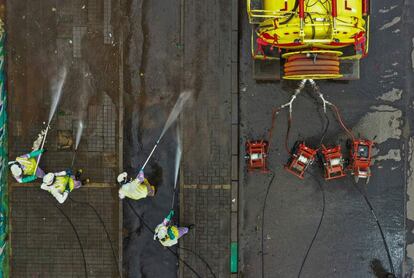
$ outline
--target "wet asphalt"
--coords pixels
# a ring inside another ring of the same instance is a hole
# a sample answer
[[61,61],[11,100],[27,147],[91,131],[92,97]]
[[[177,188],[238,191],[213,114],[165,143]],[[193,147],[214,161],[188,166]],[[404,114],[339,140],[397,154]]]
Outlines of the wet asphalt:
[[[179,94],[180,79],[175,77],[179,74],[179,57],[180,51],[177,47],[179,32],[179,1],[155,1],[143,0],[125,2],[124,10],[126,14],[125,51],[125,65],[124,69],[125,87],[124,168],[130,175],[136,175],[152,149],[160,134],[171,110]],[[177,258],[153,240],[153,234],[136,216],[124,200],[124,272],[127,277],[177,277]],[[174,124],[162,138],[159,146],[145,169],[145,174],[151,184],[157,187],[156,197],[131,202],[132,206],[142,217],[147,225],[153,229],[168,215],[172,201],[173,191],[175,158],[177,145],[176,140],[176,127]]]
[[[324,216],[320,228],[305,262],[300,277],[381,277],[381,268],[390,269],[382,240],[374,218],[363,198],[355,186],[351,177],[328,182],[323,181],[321,169],[316,163],[302,181],[282,169],[289,157],[284,146],[287,127],[287,112],[281,112],[278,117],[270,151],[269,166],[275,177],[269,191],[265,208],[264,235],[264,273],[262,273],[262,256],[261,244],[263,204],[271,174],[246,174],[245,163],[241,157],[240,161],[243,184],[240,191],[241,208],[239,217],[241,261],[241,272],[247,277],[297,277],[302,263],[319,223],[323,212]],[[394,267],[398,278],[412,269],[412,258],[406,258],[405,244],[413,242],[411,233],[406,234],[406,223],[413,223],[406,220],[407,178],[411,173],[410,164],[409,142],[412,135],[412,97],[413,75],[411,58],[413,30],[412,14],[414,10],[409,1],[371,1],[372,7],[369,56],[361,62],[360,80],[347,82],[317,81],[326,98],[338,106],[346,123],[356,135],[375,140],[375,163],[372,167],[373,175],[369,184],[361,182],[357,186],[366,193],[383,228],[390,250]],[[241,153],[245,153],[243,145],[246,140],[266,138],[271,124],[271,109],[288,101],[297,84],[289,81],[275,82],[256,82],[251,78],[252,70],[249,52],[250,44],[250,30],[242,4],[241,8],[240,69]],[[320,105],[308,87],[294,102],[292,127],[288,143],[290,147],[298,139],[303,140],[316,147],[320,141],[326,122]],[[336,121],[333,114],[329,113],[330,123],[324,143],[328,145],[342,144],[345,148],[345,134]]]

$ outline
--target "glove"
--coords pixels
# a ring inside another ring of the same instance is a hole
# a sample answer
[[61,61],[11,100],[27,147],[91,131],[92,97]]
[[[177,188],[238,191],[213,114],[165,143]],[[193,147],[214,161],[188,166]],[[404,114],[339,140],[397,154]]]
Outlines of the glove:
[[44,152],[44,149],[42,149],[34,151],[29,154],[29,158],[33,158],[38,156]]
[[66,169],[65,171],[67,176],[72,176],[72,170],[70,169]]
[[166,218],[169,222],[174,215],[174,210],[170,210],[169,214]]
[[138,174],[137,178],[139,182],[142,182],[140,183],[144,182],[145,177],[144,176],[144,172],[141,170]]
[[27,176],[23,178],[22,179],[22,183],[29,183],[36,180],[37,178],[37,176],[35,175],[30,175],[32,176]]

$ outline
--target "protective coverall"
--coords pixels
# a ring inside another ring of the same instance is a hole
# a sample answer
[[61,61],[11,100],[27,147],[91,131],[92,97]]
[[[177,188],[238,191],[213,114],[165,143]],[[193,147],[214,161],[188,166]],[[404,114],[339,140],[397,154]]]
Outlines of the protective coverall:
[[171,225],[171,218],[172,218],[174,214],[174,212],[175,211],[171,210],[168,216],[164,219],[162,223],[158,225],[155,229],[154,240],[158,239],[161,244],[166,247],[170,247],[178,243],[178,239],[189,232],[189,228],[187,227],[178,227],[174,225]]
[[82,182],[76,179],[74,175],[69,171],[63,171],[54,173],[54,179],[53,183],[49,185],[43,182],[41,186],[41,189],[45,190],[51,193],[55,197],[58,202],[62,204],[67,198],[69,192],[82,186]]
[[[37,164],[37,162],[35,158],[37,157],[45,151],[41,149],[39,150],[33,151],[30,153],[17,157],[15,161],[10,161],[9,164],[12,168],[13,164],[18,166],[22,169],[22,173],[19,175],[13,175],[17,182],[21,183],[25,183],[33,181],[38,177],[39,178],[43,178],[45,174],[43,170],[39,167],[35,168]],[[36,175],[35,172],[34,174],[36,168],[36,171]]]
[[[134,200],[138,200],[144,198],[148,196],[154,196],[155,192],[155,187],[151,185],[148,181],[144,176],[144,174],[141,170],[136,179],[128,181],[125,173],[120,174],[118,178],[118,182],[120,183],[121,187],[119,190],[119,195],[120,199],[127,197]],[[121,179],[121,175],[124,175],[122,181]]]

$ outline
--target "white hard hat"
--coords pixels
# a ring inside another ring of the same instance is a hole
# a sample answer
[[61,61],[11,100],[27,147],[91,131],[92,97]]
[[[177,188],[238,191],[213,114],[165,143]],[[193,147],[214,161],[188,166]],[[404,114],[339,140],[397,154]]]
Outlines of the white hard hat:
[[160,227],[160,228],[157,233],[157,237],[161,240],[165,238],[167,235],[167,227],[164,226]]
[[119,174],[117,178],[117,182],[120,183],[122,183],[126,180],[128,175],[127,172],[122,172],[124,173]]
[[46,174],[43,178],[43,183],[49,186],[50,185],[53,183],[55,176],[53,173],[50,173]]
[[15,163],[13,165],[12,163],[11,169],[10,167],[13,176],[18,177],[20,177],[21,176],[23,172],[21,166],[20,168],[19,164]]

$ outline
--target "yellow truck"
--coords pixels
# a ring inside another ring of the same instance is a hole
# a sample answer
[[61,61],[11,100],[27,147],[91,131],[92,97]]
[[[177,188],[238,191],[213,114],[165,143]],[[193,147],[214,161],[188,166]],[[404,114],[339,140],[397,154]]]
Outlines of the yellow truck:
[[249,22],[252,26],[251,46],[254,72],[254,78],[260,80],[266,80],[291,79],[295,80],[308,79],[337,79],[348,80],[359,79],[359,61],[368,54],[369,38],[369,14],[370,4],[369,0],[247,0],[247,10]]

